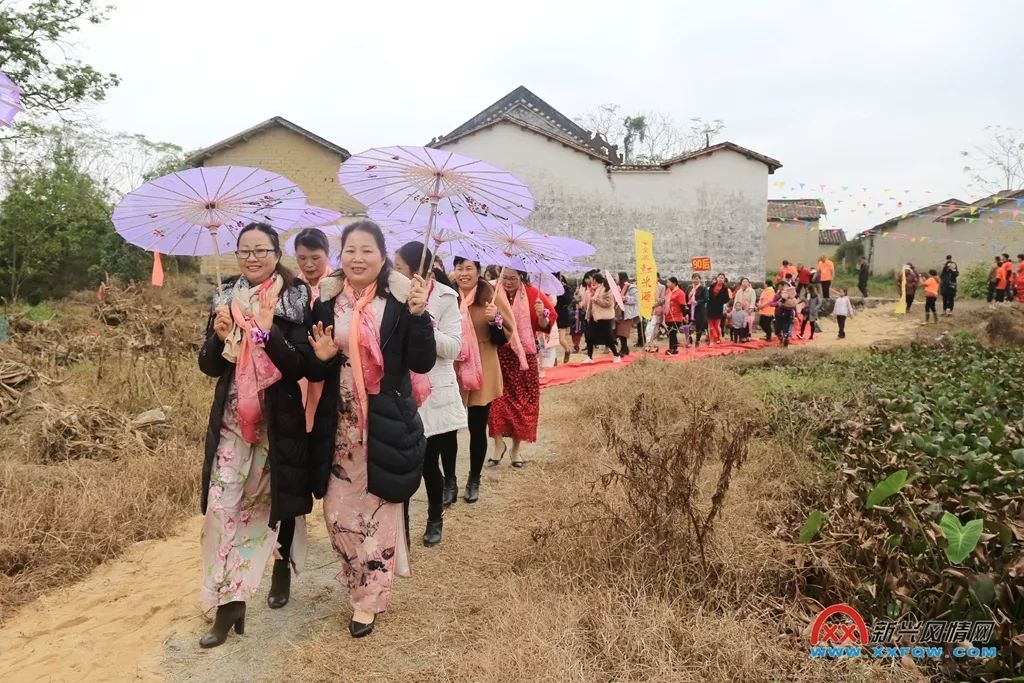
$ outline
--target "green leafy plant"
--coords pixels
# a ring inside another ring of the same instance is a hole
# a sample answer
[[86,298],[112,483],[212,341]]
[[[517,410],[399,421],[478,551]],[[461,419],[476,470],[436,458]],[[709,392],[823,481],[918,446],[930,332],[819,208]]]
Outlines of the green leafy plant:
[[871,491],[867,497],[865,507],[870,508],[875,507],[897,493],[907,484],[908,472],[904,469],[893,473],[877,484]]
[[958,296],[962,298],[981,299],[986,298],[988,290],[988,274],[990,269],[993,264],[990,260],[971,264],[967,269],[962,271],[958,279]]
[[801,529],[799,535],[800,543],[806,544],[811,542],[818,534],[825,519],[825,515],[819,510],[813,510],[808,517]]
[[[998,625],[992,641],[1000,644],[999,656],[983,665],[965,661],[954,664],[956,680],[987,680],[1024,675],[1024,497],[1024,407],[1019,386],[1024,373],[1024,346],[990,347],[961,334],[937,344],[885,350],[805,372],[812,382],[816,373],[838,373],[861,380],[847,392],[844,408],[822,414],[817,450],[841,478],[845,492],[816,502],[828,517],[844,522],[818,531],[823,540],[843,540],[835,546],[851,566],[860,567],[850,589],[816,598],[852,601],[863,614],[889,618],[991,620]],[[849,539],[849,529],[856,529],[860,538]]]
[[974,551],[978,544],[983,530],[983,519],[973,519],[963,526],[957,517],[947,512],[942,517],[940,524],[941,530],[948,543],[945,552],[948,559],[955,564],[960,564]]

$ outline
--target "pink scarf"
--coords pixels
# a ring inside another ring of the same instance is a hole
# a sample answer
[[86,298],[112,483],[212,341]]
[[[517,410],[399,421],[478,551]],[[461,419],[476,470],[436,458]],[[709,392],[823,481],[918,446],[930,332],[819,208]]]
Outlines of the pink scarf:
[[483,382],[483,372],[478,339],[470,312],[470,307],[475,302],[477,291],[477,285],[468,294],[463,296],[460,306],[460,310],[462,326],[462,344],[458,355],[455,361],[455,367],[459,383],[464,391],[475,391],[481,389]]
[[363,292],[361,297],[357,297],[350,284],[346,283],[343,290],[344,295],[353,308],[352,317],[348,331],[347,349],[359,406],[359,426],[364,432],[367,428],[368,406],[368,395],[378,395],[384,372],[379,326],[371,305],[376,295],[376,284],[371,284]]
[[[316,409],[323,392],[323,382],[311,382],[302,378],[299,383],[303,403],[306,415],[306,431],[311,433],[315,415]],[[298,277],[310,287],[311,291],[310,307],[312,308],[319,297],[320,284],[330,272],[330,268],[326,267],[315,285],[311,284],[305,275],[301,270]]]
[[262,399],[261,392],[283,377],[263,347],[252,342],[252,331],[256,328],[255,315],[259,306],[258,295],[269,288],[276,288],[279,293],[283,284],[278,276],[274,276],[258,286],[233,296],[230,306],[234,327],[225,343],[224,357],[236,363],[237,410],[243,439],[248,443],[255,444],[261,440],[263,420]]
[[[498,291],[501,298],[511,309],[516,332],[509,341],[519,361],[521,370],[528,369],[527,354],[529,349],[529,353],[536,354],[536,346],[533,338],[532,325],[529,313],[529,307],[524,289],[521,284],[515,303],[510,302],[508,295],[504,287],[499,284]],[[525,327],[522,321],[525,314]]]

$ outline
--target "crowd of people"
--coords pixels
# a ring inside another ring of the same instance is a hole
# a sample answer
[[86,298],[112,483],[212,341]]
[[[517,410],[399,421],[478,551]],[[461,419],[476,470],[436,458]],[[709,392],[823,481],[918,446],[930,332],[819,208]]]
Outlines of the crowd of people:
[[[239,233],[236,255],[240,274],[219,285],[198,359],[201,371],[217,380],[206,439],[202,487],[202,603],[217,610],[212,625],[199,641],[205,649],[223,644],[231,631],[244,632],[246,603],[258,589],[266,563],[274,559],[267,605],[276,610],[289,603],[292,575],[303,571],[306,543],[305,516],[312,512],[314,499],[323,499],[324,523],[343,567],[337,578],[347,589],[353,611],[348,630],[354,638],[371,634],[377,615],[388,610],[395,576],[410,576],[409,501],[423,481],[429,505],[423,544],[429,548],[442,542],[444,509],[459,499],[456,465],[459,453],[458,430],[469,429],[469,473],[461,499],[470,504],[478,502],[483,466],[498,467],[507,457],[513,469],[525,466],[520,445],[536,440],[540,406],[539,353],[560,343],[555,304],[516,270],[484,271],[480,263],[457,257],[448,273],[421,242],[408,242],[389,255],[380,226],[365,219],[347,226],[341,234],[341,269],[330,271],[328,237],[318,229],[304,229],[295,238],[298,274],[284,267],[278,233],[266,224],[252,223]],[[428,274],[418,273],[420,263],[435,264]]]
[[658,340],[667,337],[666,355],[679,355],[681,347],[698,348],[703,341],[706,345],[749,342],[758,326],[768,343],[775,337],[785,347],[793,336],[814,338],[823,300],[835,296],[835,311],[839,325],[839,338],[845,338],[845,322],[853,313],[853,307],[845,292],[831,287],[835,268],[831,260],[824,256],[814,271],[784,261],[776,276],[754,286],[747,277],[733,284],[723,272],[709,278],[696,272],[684,283],[674,276],[663,279],[660,272],[651,317],[645,320],[640,318],[638,289],[625,272],[618,273],[617,281],[611,282],[598,269],[587,272],[573,292],[563,277],[566,293],[559,297],[557,308],[566,310],[569,319],[560,318],[559,326],[568,328],[569,335],[561,335],[566,352],[564,360],[568,362],[570,349],[564,338],[572,339],[572,351],[580,351],[580,340],[585,341],[585,363],[593,362],[594,349],[604,346],[617,362],[630,353],[630,338],[636,333],[636,346],[648,352],[659,352]]
[[[337,577],[347,589],[353,613],[348,626],[353,638],[367,636],[391,601],[394,577],[410,575],[409,501],[423,482],[429,506],[422,543],[429,548],[442,542],[444,510],[461,499],[469,505],[480,500],[483,467],[525,466],[521,445],[536,441],[540,406],[540,380],[547,366],[568,362],[583,342],[584,363],[594,363],[594,350],[604,346],[617,363],[634,348],[658,353],[660,339],[667,338],[667,355],[678,355],[681,347],[748,342],[756,329],[785,347],[793,336],[814,336],[824,300],[832,299],[841,339],[854,308],[843,290],[832,286],[835,265],[824,256],[813,270],[787,262],[757,290],[747,277],[731,284],[723,272],[711,278],[694,272],[685,284],[676,277],[660,278],[650,319],[641,319],[639,287],[622,271],[614,281],[595,269],[574,283],[555,273],[556,291],[549,297],[523,273],[456,257],[447,270],[421,242],[408,242],[389,255],[380,226],[364,219],[343,229],[339,270],[331,271],[327,236],[318,229],[305,229],[295,237],[297,274],[284,267],[278,233],[266,224],[252,223],[239,233],[236,253],[240,274],[218,286],[199,357],[200,370],[217,381],[206,437],[202,487],[202,603],[217,609],[212,626],[199,640],[203,648],[224,644],[231,629],[243,633],[247,602],[258,590],[266,564],[274,557],[267,606],[278,610],[289,603],[292,576],[303,571],[307,534],[305,518],[321,498],[325,525],[343,567]],[[934,269],[923,282],[930,313],[940,292],[954,291],[944,310],[952,311],[958,267],[949,258],[940,276]],[[994,299],[1024,294],[1024,255],[1015,275],[1007,259],[997,262]],[[468,476],[461,491],[456,475],[460,429],[468,429]],[[910,265],[900,277],[909,308],[920,276]]]

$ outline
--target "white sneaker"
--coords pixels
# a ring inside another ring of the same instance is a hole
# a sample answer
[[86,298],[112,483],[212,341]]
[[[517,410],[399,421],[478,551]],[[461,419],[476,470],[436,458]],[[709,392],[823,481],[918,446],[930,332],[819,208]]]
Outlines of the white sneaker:
[[620,356],[616,356],[613,361],[614,363],[618,364],[622,362],[622,360]]
[[582,361],[585,364],[590,364],[594,363],[594,360],[593,359],[588,357]]

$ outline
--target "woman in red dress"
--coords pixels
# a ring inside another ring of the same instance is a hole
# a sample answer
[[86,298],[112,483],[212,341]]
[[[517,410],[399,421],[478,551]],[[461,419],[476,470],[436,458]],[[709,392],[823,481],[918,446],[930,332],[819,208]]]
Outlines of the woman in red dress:
[[508,300],[516,330],[509,343],[499,348],[498,353],[503,379],[503,393],[491,406],[488,423],[490,436],[494,439],[494,451],[498,458],[489,460],[490,467],[499,464],[506,451],[505,437],[512,437],[511,465],[519,469],[524,463],[519,453],[521,442],[535,442],[540,408],[540,390],[535,333],[550,331],[556,321],[555,309],[549,299],[536,288],[527,284],[526,273],[505,268],[498,284],[498,297]]

